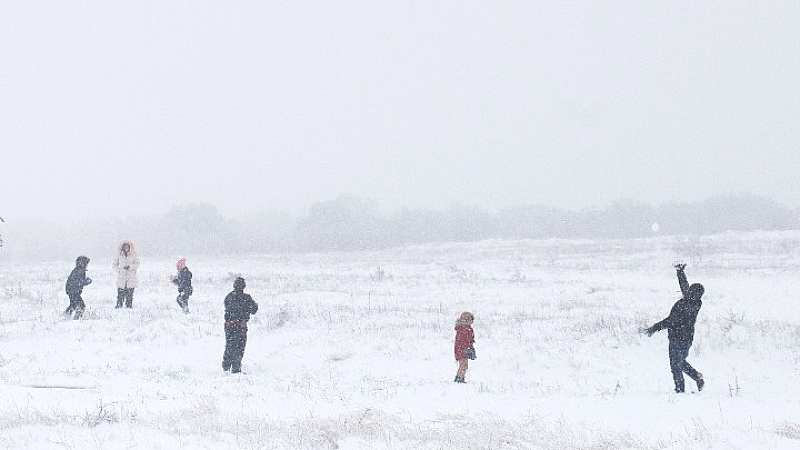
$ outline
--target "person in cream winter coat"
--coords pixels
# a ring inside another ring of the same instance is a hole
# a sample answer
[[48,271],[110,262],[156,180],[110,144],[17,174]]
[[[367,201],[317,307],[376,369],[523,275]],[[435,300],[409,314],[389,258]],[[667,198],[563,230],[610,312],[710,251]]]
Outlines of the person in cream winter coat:
[[138,271],[140,264],[139,256],[132,241],[125,240],[120,243],[112,264],[113,268],[117,273],[117,279],[116,283],[117,289],[117,299],[116,308],[123,308],[123,301],[126,308],[132,308],[134,290],[138,285]]

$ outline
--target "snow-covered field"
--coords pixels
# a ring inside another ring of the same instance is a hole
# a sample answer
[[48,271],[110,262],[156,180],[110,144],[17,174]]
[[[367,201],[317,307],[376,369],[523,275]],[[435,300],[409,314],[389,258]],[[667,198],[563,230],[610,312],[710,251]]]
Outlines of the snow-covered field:
[[[143,259],[133,310],[114,310],[115,293],[109,255],[91,255],[88,275],[96,281],[83,292],[88,307],[85,321],[63,320],[59,313],[69,304],[62,288],[74,261],[38,263],[0,261],[0,448],[73,449],[228,449],[797,449],[800,443],[800,232],[731,234],[700,238],[666,237],[626,241],[499,241],[421,246],[372,252],[269,256],[219,260],[187,258],[196,289],[187,316],[175,304],[176,289],[168,281],[176,261]],[[666,331],[647,339],[638,330],[663,318],[680,294],[672,263],[682,258],[690,282],[703,282],[706,292],[689,361],[704,374],[708,384],[702,393],[673,394],[667,356]],[[220,366],[223,349],[222,300],[240,273],[261,309],[251,322],[242,375],[223,372]],[[471,363],[466,385],[454,384],[453,322],[464,309],[474,312],[477,360]]]

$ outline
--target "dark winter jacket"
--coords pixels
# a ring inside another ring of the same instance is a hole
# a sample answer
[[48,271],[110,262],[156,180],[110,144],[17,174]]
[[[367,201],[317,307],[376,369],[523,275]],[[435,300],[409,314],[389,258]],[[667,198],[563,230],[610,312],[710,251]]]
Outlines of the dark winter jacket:
[[240,290],[234,290],[227,295],[224,301],[225,309],[225,317],[226,325],[230,323],[244,328],[246,323],[249,319],[251,314],[255,314],[258,310],[258,305],[249,294],[247,294]]
[[178,287],[179,293],[185,293],[186,295],[190,295],[193,293],[192,282],[192,274],[187,267],[183,267],[178,273],[178,276],[172,280]]
[[456,334],[454,344],[454,355],[456,360],[460,360],[465,358],[464,351],[468,348],[473,346],[474,342],[474,332],[470,324],[461,321],[457,321],[455,326]]
[[71,272],[66,282],[65,289],[67,296],[79,295],[82,293],[83,287],[87,284],[86,271],[89,262],[89,258],[82,256],[77,258],[75,267]]
[[692,343],[695,329],[695,323],[702,304],[701,298],[703,290],[702,286],[698,284],[689,286],[686,276],[683,270],[678,270],[677,274],[683,297],[674,304],[668,317],[652,326],[650,330],[654,332],[667,328],[668,330],[668,339],[673,342],[683,342]]

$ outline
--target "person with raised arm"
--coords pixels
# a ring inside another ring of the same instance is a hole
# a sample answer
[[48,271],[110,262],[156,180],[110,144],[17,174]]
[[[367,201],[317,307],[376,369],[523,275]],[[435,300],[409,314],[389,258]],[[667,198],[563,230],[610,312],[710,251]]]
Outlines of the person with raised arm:
[[683,375],[685,373],[696,382],[698,391],[703,390],[705,382],[702,374],[689,364],[687,360],[688,354],[693,342],[696,320],[702,305],[702,297],[704,293],[704,286],[699,283],[689,284],[684,271],[686,264],[679,263],[675,265],[682,296],[673,306],[668,317],[644,330],[645,334],[649,337],[656,332],[666,328],[668,332],[670,366],[675,386],[675,393],[682,393],[686,390]]

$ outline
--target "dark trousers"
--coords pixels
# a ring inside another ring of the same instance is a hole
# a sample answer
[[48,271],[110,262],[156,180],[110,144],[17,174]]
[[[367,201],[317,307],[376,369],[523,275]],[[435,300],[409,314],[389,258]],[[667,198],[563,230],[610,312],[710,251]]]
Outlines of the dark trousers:
[[691,366],[686,359],[693,342],[677,341],[669,341],[669,348],[670,367],[675,385],[675,392],[685,392],[685,386],[683,373],[685,373],[696,382],[701,376],[698,371]]
[[74,311],[74,319],[80,319],[82,316],[85,309],[85,304],[80,294],[71,294],[69,296],[70,304],[63,314],[71,316]]
[[121,308],[123,305],[123,300],[126,308],[132,308],[132,304],[134,291],[134,288],[128,288],[124,289],[118,288],[118,291],[116,308]]
[[188,311],[188,300],[190,296],[191,295],[185,292],[179,292],[179,294],[176,300],[176,301],[179,305],[184,311],[184,312]]
[[241,372],[241,362],[244,354],[247,338],[247,329],[236,325],[225,325],[226,345],[222,365],[224,370],[231,369],[232,373]]

